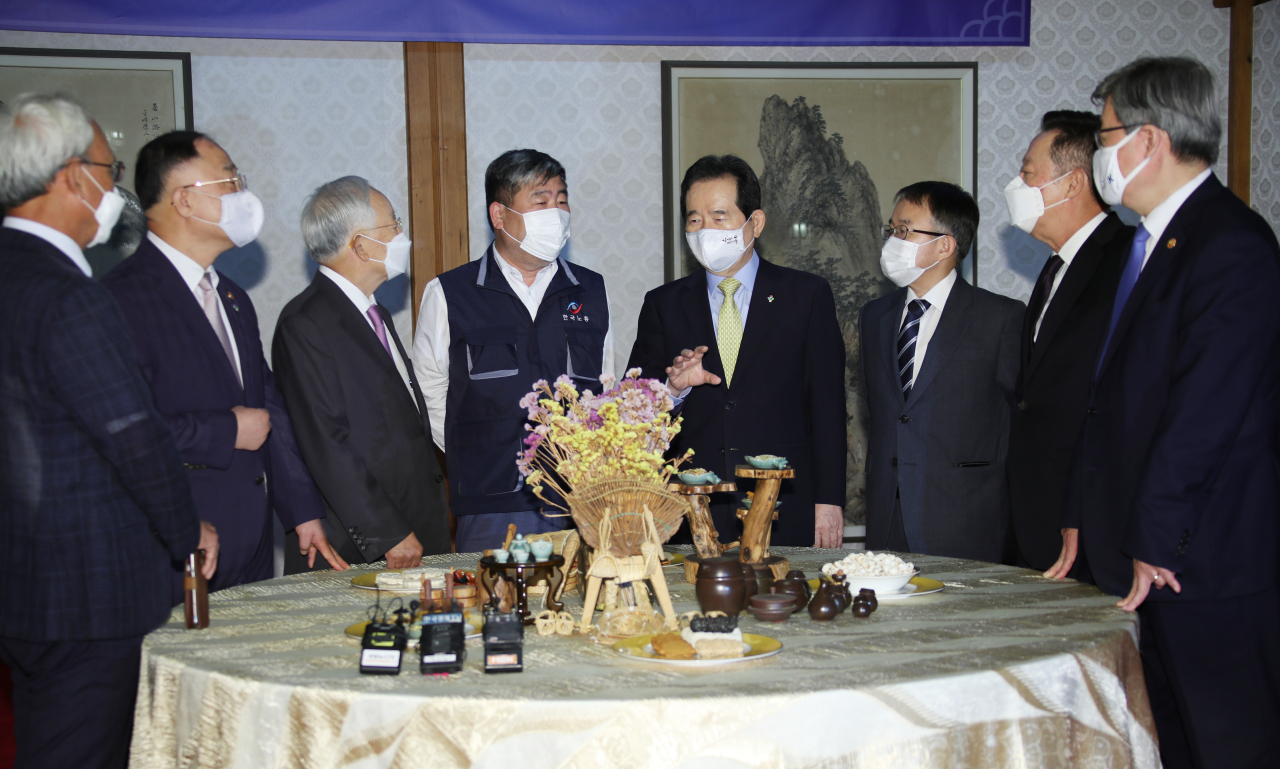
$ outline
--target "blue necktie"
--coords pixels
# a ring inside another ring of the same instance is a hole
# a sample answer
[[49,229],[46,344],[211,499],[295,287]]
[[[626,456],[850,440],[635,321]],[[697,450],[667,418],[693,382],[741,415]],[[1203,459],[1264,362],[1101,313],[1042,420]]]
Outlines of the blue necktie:
[[915,299],[908,306],[907,315],[898,336],[897,347],[897,361],[899,368],[901,387],[904,400],[909,396],[914,378],[914,362],[920,322],[924,313],[930,305],[927,301],[920,299]]
[[1136,230],[1127,262],[1118,287],[1106,340],[1102,348],[1095,372],[1095,381],[1099,375],[1102,362],[1105,358],[1111,338],[1126,303],[1140,275],[1150,234],[1141,224]]

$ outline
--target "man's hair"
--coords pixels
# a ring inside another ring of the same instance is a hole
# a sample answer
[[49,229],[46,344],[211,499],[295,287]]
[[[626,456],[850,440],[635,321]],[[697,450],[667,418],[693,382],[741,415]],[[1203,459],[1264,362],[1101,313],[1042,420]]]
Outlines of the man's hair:
[[520,149],[507,151],[490,163],[485,174],[486,209],[495,201],[510,208],[516,194],[526,187],[539,184],[558,177],[567,187],[566,173],[562,164],[547,154],[533,149]]
[[196,140],[209,140],[205,134],[193,131],[172,131],[160,136],[143,146],[139,153],[135,170],[135,191],[144,210],[148,210],[161,199],[170,173],[174,168],[197,157],[199,153],[195,145]]
[[761,190],[759,180],[750,165],[738,156],[732,155],[715,156],[710,154],[695,161],[686,172],[681,183],[681,199],[682,219],[687,215],[686,198],[689,190],[695,183],[722,178],[733,178],[737,187],[736,204],[745,217],[749,217],[760,208],[761,198]]
[[1213,78],[1207,67],[1195,60],[1184,57],[1147,58],[1137,60],[1107,75],[1092,93],[1092,101],[1101,106],[1110,98],[1117,117],[1122,125],[1133,127],[1150,124],[1169,133],[1173,155],[1181,161],[1200,160],[1211,165],[1217,160],[1222,131],[1221,121],[1215,105]]
[[92,122],[82,106],[69,95],[25,93],[5,104],[0,104],[0,209],[13,208],[44,194],[56,174],[70,159],[85,156],[94,140]]
[[1057,177],[1078,169],[1084,171],[1091,196],[1104,210],[1110,208],[1100,198],[1094,184],[1093,167],[1093,156],[1097,148],[1095,133],[1101,126],[1101,118],[1095,113],[1082,111],[1061,110],[1044,113],[1041,124],[1041,132],[1056,131],[1050,144],[1049,155]]
[[301,233],[309,253],[316,262],[323,264],[330,262],[343,251],[357,231],[372,228],[376,222],[376,213],[371,204],[371,188],[366,179],[353,175],[340,178],[322,185],[305,201],[301,215]]
[[978,205],[970,194],[955,184],[938,181],[925,181],[912,184],[899,190],[895,197],[895,205],[903,201],[926,208],[942,232],[949,234],[956,240],[958,261],[962,261],[972,247],[979,222],[980,215]]

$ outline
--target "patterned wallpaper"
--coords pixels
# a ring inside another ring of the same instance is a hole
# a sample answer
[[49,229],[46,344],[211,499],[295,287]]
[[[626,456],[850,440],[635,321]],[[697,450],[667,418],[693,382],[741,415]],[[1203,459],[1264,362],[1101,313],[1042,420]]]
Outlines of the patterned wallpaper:
[[[1225,116],[1229,14],[1205,1],[1033,0],[1030,48],[871,48],[572,46],[466,45],[465,50],[468,140],[468,170],[472,252],[476,255],[490,240],[483,206],[483,173],[488,162],[508,148],[531,146],[548,152],[566,165],[574,217],[572,259],[605,274],[616,326],[618,367],[624,366],[635,334],[635,322],[644,292],[663,281],[662,147],[660,61],[670,59],[783,62],[854,62],[979,61],[978,156],[979,202],[983,219],[979,235],[978,269],[980,286],[1025,300],[1049,250],[1009,224],[1002,189],[1016,171],[1043,112],[1054,108],[1092,109],[1088,95],[1105,74],[1139,55],[1191,55],[1207,64],[1216,73]],[[1275,134],[1280,115],[1276,91],[1280,61],[1280,5],[1268,4],[1255,9],[1254,204],[1274,226],[1280,225],[1280,153]],[[1225,176],[1225,142],[1218,173]]]
[[[407,178],[403,46],[396,43],[365,43],[80,35],[0,31],[0,46],[191,52],[195,127],[221,144],[249,178],[251,188],[263,201],[267,216],[263,232],[257,243],[222,254],[215,266],[249,291],[259,316],[262,338],[268,352],[277,317],[283,306],[309,283],[315,268],[302,243],[298,222],[303,201],[319,184],[347,174],[362,175],[386,194],[402,218],[407,218]],[[395,313],[397,331],[408,341],[411,321],[408,278],[399,278],[382,286],[377,299]],[[130,171],[124,186],[133,186]],[[123,158],[132,167],[135,158]]]

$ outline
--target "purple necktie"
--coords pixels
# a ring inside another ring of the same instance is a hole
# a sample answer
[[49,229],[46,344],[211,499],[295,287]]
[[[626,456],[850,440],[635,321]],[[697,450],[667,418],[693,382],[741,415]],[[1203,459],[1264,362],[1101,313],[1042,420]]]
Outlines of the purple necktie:
[[378,309],[378,305],[374,304],[367,309],[367,314],[371,321],[376,334],[386,352],[390,356],[391,352],[385,330],[383,320]]
[[220,302],[212,285],[210,272],[206,271],[199,282],[203,299],[202,303],[204,311],[226,355],[238,381],[244,387],[232,348],[229,334],[224,324],[219,307]]

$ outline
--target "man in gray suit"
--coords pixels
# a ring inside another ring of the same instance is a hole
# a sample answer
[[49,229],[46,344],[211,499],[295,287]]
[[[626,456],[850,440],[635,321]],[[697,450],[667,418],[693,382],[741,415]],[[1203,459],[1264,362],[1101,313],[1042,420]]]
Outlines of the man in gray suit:
[[969,285],[958,276],[957,266],[972,246],[979,219],[977,203],[961,188],[945,182],[919,182],[898,191],[881,258],[882,271],[901,289],[865,305],[860,319],[860,342],[870,421],[867,466],[867,548],[995,561],[1004,560],[1009,528],[1009,501],[1005,465],[1019,359],[1020,337],[1024,304]]

